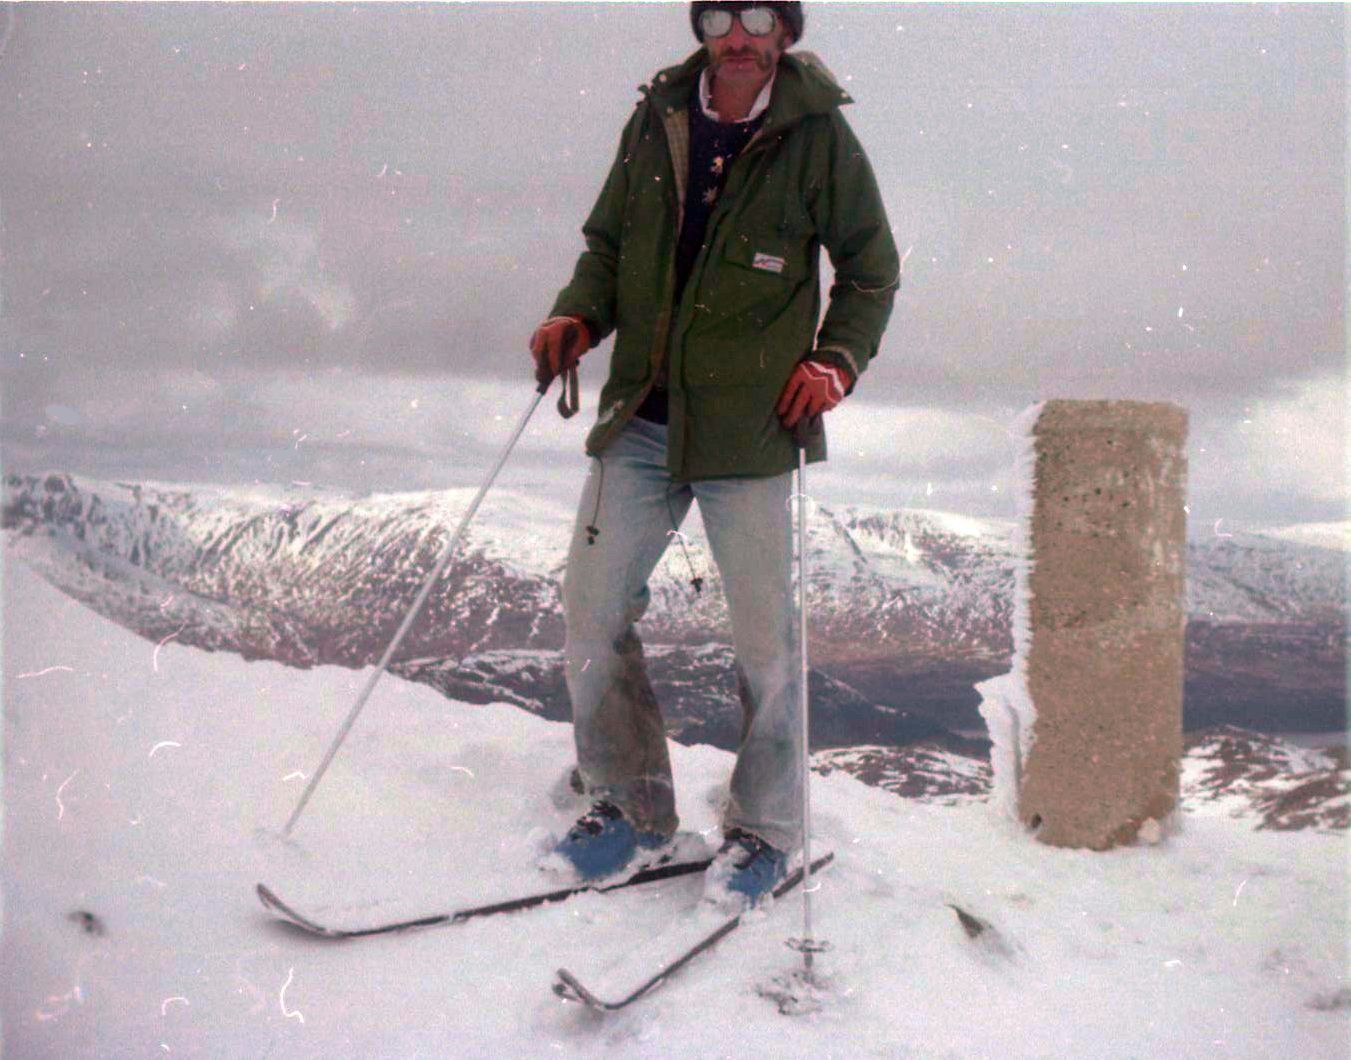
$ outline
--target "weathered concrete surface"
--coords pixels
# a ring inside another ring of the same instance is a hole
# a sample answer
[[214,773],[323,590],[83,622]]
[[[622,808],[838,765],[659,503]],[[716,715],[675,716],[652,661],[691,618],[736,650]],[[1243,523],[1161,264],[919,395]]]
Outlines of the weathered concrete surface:
[[1034,426],[1034,499],[1028,536],[1031,555],[1027,687],[1036,711],[1034,738],[1023,767],[1018,806],[1020,817],[1049,845],[1104,849],[1158,835],[1177,805],[1182,737],[1185,565],[1186,411],[1176,405],[1119,401],[1049,401]]

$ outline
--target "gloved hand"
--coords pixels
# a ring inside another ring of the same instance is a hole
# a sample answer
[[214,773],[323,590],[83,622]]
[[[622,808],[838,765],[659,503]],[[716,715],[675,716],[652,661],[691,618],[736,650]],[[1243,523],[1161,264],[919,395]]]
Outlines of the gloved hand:
[[775,410],[784,427],[791,430],[803,418],[814,418],[836,407],[843,399],[852,380],[846,370],[833,364],[809,360],[804,360],[796,366],[786,385]]
[[581,317],[559,316],[548,319],[536,329],[530,340],[529,346],[536,365],[536,380],[542,384],[546,384],[569,369],[575,367],[583,355],[592,345],[591,333],[587,324]]

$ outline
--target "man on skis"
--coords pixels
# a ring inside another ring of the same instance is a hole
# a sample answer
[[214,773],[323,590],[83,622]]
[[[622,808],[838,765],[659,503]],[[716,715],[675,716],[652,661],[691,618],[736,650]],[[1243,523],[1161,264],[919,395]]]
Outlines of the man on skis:
[[[792,587],[791,498],[796,426],[835,407],[852,389],[878,349],[898,285],[900,265],[871,166],[838,108],[852,101],[813,55],[787,52],[803,33],[802,3],[692,3],[691,24],[702,47],[685,62],[656,74],[623,132],[617,155],[583,230],[586,243],[571,280],[529,342],[541,381],[572,370],[584,353],[614,331],[615,343],[595,425],[585,443],[593,464],[581,498],[563,586],[566,677],[573,708],[578,765],[591,805],[555,850],[585,880],[631,871],[668,844],[678,825],[665,732],[634,627],[648,604],[647,579],[696,498],[723,585],[731,621],[744,724],[718,851],[706,888],[713,899],[755,903],[780,881],[801,843],[802,737]],[[824,245],[836,272],[826,314],[820,317],[819,252]],[[824,436],[806,442],[809,462],[825,459]]]

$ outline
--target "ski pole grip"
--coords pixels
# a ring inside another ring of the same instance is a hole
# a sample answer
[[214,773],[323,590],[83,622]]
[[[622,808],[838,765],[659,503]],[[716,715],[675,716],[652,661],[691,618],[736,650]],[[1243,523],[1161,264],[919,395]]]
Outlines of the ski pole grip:
[[805,449],[814,441],[821,437],[823,433],[823,425],[820,415],[813,417],[803,417],[799,419],[792,430],[794,444],[799,449]]

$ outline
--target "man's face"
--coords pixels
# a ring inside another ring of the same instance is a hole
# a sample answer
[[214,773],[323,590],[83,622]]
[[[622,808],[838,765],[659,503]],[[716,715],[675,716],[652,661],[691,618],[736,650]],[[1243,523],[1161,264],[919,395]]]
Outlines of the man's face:
[[725,82],[752,84],[765,81],[775,68],[781,55],[792,42],[790,33],[780,19],[772,32],[763,36],[753,36],[747,33],[738,18],[733,18],[731,32],[720,38],[707,37],[705,42],[714,77]]

